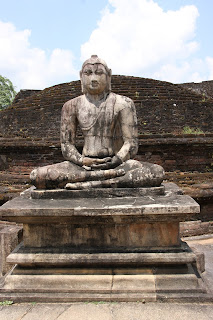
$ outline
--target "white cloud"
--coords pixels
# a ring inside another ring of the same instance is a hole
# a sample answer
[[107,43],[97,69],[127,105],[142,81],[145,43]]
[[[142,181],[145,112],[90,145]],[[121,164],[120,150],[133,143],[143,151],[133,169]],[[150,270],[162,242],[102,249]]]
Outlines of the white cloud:
[[212,80],[213,78],[213,57],[207,57],[206,60],[209,72],[209,75],[208,80]]
[[5,23],[0,21],[0,65],[1,75],[8,77],[18,89],[22,89],[26,88],[33,89],[41,89],[58,83],[67,81],[73,76],[78,76],[77,72],[73,66],[73,62],[74,58],[70,50],[54,49],[49,55],[43,50],[39,48],[32,48],[29,41],[31,30],[26,30],[18,31],[12,23]]
[[204,79],[207,80],[208,70],[207,64],[205,60],[194,58],[189,61],[185,60],[178,62],[180,61],[175,61],[172,63],[166,63],[159,67],[157,71],[153,72],[152,76],[156,79],[160,79],[167,80],[174,83],[189,82],[200,82],[204,80]]
[[175,11],[170,10],[166,12],[153,0],[109,0],[109,4],[114,8],[112,10],[109,5],[103,12],[97,27],[92,33],[88,41],[81,46],[81,59],[84,60],[92,54],[98,54],[101,58],[105,59],[112,70],[114,74],[121,74],[151,77],[169,81],[178,82],[191,81],[202,78],[202,69],[196,71],[197,59],[193,58],[193,54],[198,50],[199,46],[195,39],[196,20],[199,15],[197,8],[193,5],[187,5]]

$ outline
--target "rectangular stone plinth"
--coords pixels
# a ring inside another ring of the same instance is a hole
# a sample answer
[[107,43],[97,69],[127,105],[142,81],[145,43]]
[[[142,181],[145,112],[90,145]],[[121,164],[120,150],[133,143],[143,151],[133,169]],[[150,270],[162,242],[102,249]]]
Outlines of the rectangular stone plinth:
[[199,206],[191,197],[178,194],[174,189],[165,188],[166,191],[164,195],[154,195],[153,193],[143,196],[131,196],[108,198],[98,197],[94,198],[48,199],[32,199],[27,193],[10,201],[2,206],[0,211],[2,218],[11,221],[23,223],[24,233],[24,246],[30,248],[35,247],[40,248],[44,247],[77,248],[79,251],[94,248],[104,250],[118,251],[121,250],[137,250],[141,248],[158,248],[175,247],[180,246],[179,229],[179,221],[183,220],[191,219],[191,216],[199,212]]
[[53,199],[33,199],[24,195],[16,198],[4,204],[0,209],[0,215],[3,220],[25,223],[35,224],[54,223],[59,223],[68,222],[74,224],[88,224],[93,222],[102,224],[105,221],[121,221],[127,223],[134,217],[139,222],[146,222],[163,221],[167,222],[191,219],[192,216],[200,212],[200,207],[190,196],[180,195],[168,190],[164,195],[156,196],[153,195],[137,197],[125,197],[105,198],[99,197],[95,198]]
[[[89,191],[85,193],[86,198],[74,197],[74,193],[66,192],[66,196],[72,194],[72,198],[66,198],[61,190],[59,199],[56,192],[41,192],[38,200],[36,192],[32,200],[29,191],[3,205],[0,210],[1,217],[6,220],[23,223],[24,233],[23,232],[24,244],[8,256],[8,261],[17,265],[7,277],[0,291],[0,299],[19,301],[67,302],[76,301],[157,301],[170,296],[183,299],[200,298],[204,293],[199,275],[196,269],[196,255],[184,244],[180,241],[179,232],[179,221],[190,219],[200,211],[199,206],[191,197],[182,195],[171,183],[168,188],[165,184],[165,194],[155,190],[148,191],[138,190],[134,197],[132,189],[129,197],[127,190],[114,192],[102,191],[101,195],[94,191],[95,197],[89,197]],[[47,199],[51,194],[55,197]]]

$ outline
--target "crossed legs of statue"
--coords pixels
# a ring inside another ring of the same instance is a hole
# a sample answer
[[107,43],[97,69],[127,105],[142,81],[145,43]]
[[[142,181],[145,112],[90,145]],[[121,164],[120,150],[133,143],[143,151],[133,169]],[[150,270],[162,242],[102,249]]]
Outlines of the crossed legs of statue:
[[149,163],[141,162],[134,160],[129,160],[116,168],[107,170],[94,170],[88,171],[68,161],[65,161],[60,163],[37,168],[32,171],[30,176],[33,184],[39,189],[47,189],[64,188],[76,190],[79,189],[110,187],[155,187],[160,185],[164,177],[164,171],[162,167],[158,165]]
[[153,187],[161,185],[164,175],[164,171],[162,167],[155,164],[145,163],[134,160],[129,160],[114,169],[104,170],[94,170],[88,171],[68,161],[66,161],[56,164],[37,168],[31,172],[31,182],[39,189],[49,189],[62,188],[66,187],[68,189],[82,189],[102,187]]

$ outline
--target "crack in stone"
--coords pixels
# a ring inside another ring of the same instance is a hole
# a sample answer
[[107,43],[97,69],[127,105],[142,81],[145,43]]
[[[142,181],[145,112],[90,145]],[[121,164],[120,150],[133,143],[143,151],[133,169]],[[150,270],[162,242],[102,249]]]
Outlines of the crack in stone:
[[22,320],[25,316],[26,315],[35,307],[33,305],[29,307],[19,319],[16,320]]
[[54,319],[56,320],[65,312],[70,308],[71,310],[72,306],[73,305],[69,305],[66,307],[65,308],[57,317],[57,318]]

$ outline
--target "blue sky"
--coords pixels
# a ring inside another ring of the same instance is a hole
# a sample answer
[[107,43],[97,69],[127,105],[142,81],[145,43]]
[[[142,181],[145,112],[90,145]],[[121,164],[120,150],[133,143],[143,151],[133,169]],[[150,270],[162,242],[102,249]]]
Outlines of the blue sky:
[[213,0],[91,0],[14,0],[6,1],[0,0],[0,74],[11,79],[17,89],[40,89],[61,83],[79,79],[79,72],[82,62],[92,54],[97,54],[107,62],[113,73],[146,77],[179,83],[192,81],[197,82],[213,79],[213,42],[211,41],[213,26],[212,14],[213,10]]

